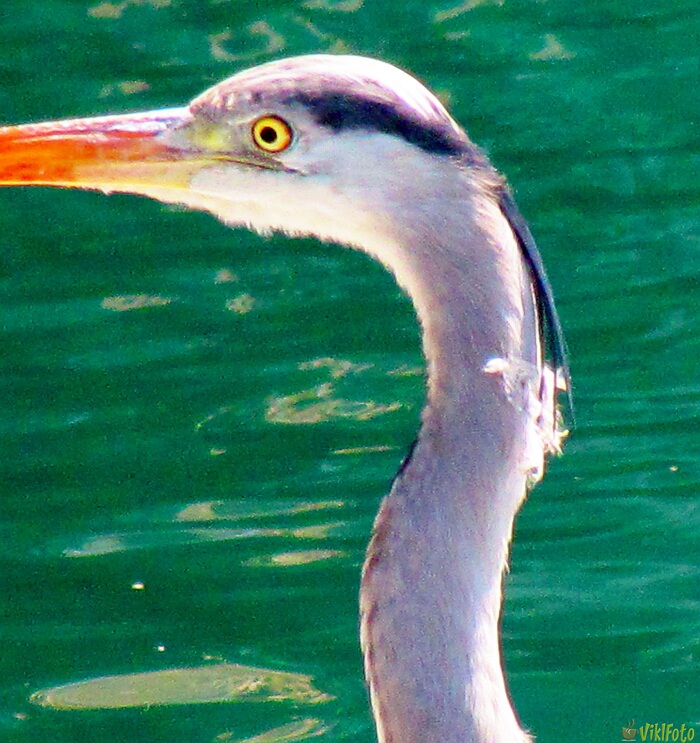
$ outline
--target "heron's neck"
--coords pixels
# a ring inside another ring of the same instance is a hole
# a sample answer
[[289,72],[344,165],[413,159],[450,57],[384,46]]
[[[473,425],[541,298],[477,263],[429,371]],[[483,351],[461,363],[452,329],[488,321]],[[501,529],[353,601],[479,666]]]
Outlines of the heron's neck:
[[[404,282],[416,305],[424,333],[424,348],[429,370],[429,392],[420,437],[381,508],[366,559],[361,592],[362,634],[367,674],[381,743],[514,743],[530,740],[520,729],[506,692],[499,647],[499,623],[502,582],[514,517],[526,491],[528,426],[527,391],[521,395],[520,375],[494,372],[494,364],[508,370],[535,360],[534,316],[530,289],[514,239],[493,242],[488,231],[467,238],[484,244],[466,246],[464,254],[433,265],[410,267]],[[410,275],[429,277],[429,281],[411,284]],[[485,250],[484,259],[477,262],[469,252]]]

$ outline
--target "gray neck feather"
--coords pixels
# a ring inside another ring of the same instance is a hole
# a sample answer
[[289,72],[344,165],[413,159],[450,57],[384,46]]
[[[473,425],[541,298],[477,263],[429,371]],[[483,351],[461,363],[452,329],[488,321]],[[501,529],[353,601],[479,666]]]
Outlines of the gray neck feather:
[[364,568],[361,592],[362,634],[367,676],[381,743],[515,743],[530,739],[520,728],[508,698],[501,665],[498,631],[502,582],[514,517],[526,493],[533,424],[529,401],[538,380],[539,354],[532,288],[515,240],[498,208],[484,191],[467,187],[459,199],[444,198],[441,211],[430,205],[431,225],[414,218],[410,231],[397,236],[397,244],[411,247],[391,266],[414,301],[423,329],[423,344],[428,367],[428,398],[419,439],[379,512]]

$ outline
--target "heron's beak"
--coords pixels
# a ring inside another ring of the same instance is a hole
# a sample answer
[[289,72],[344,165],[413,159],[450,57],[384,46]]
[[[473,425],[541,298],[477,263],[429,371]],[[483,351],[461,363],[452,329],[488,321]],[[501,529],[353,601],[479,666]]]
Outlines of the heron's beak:
[[113,191],[150,195],[154,188],[170,191],[187,189],[192,176],[202,165],[202,155],[170,145],[163,135],[187,124],[192,119],[187,107],[142,113],[60,121],[0,128],[0,186],[40,185]]

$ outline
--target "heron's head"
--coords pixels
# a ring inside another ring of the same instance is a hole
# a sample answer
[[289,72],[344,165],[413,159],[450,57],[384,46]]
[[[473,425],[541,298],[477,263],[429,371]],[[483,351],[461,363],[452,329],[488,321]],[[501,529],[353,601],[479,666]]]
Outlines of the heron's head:
[[244,225],[260,231],[281,230],[293,234],[309,234],[369,249],[391,236],[393,224],[422,209],[428,200],[447,194],[451,174],[471,169],[490,172],[484,159],[434,95],[410,75],[386,63],[356,56],[314,55],[273,62],[239,73],[198,96],[188,107],[99,118],[68,120],[0,129],[0,185],[46,185],[138,194],[211,212],[228,223]]
[[[309,235],[363,249],[387,265],[412,298],[427,333],[429,323],[447,323],[446,303],[473,327],[521,315],[534,290],[546,330],[545,341],[556,366],[566,369],[564,342],[542,262],[531,235],[497,173],[432,93],[410,75],[384,62],[355,56],[310,55],[273,62],[239,73],[199,95],[188,107],[0,128],[0,186],[42,185],[130,193],[211,212],[228,224],[245,226],[263,233],[278,230],[291,234]],[[532,282],[523,280],[529,268]]]

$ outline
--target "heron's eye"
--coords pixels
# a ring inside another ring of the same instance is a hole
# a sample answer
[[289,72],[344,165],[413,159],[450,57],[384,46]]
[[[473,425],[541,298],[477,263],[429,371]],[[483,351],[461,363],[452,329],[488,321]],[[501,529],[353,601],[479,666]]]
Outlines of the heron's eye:
[[267,152],[275,153],[280,152],[288,148],[292,140],[292,132],[291,128],[287,122],[280,118],[275,116],[266,116],[259,119],[253,124],[252,131],[252,136],[255,143],[259,148]]

